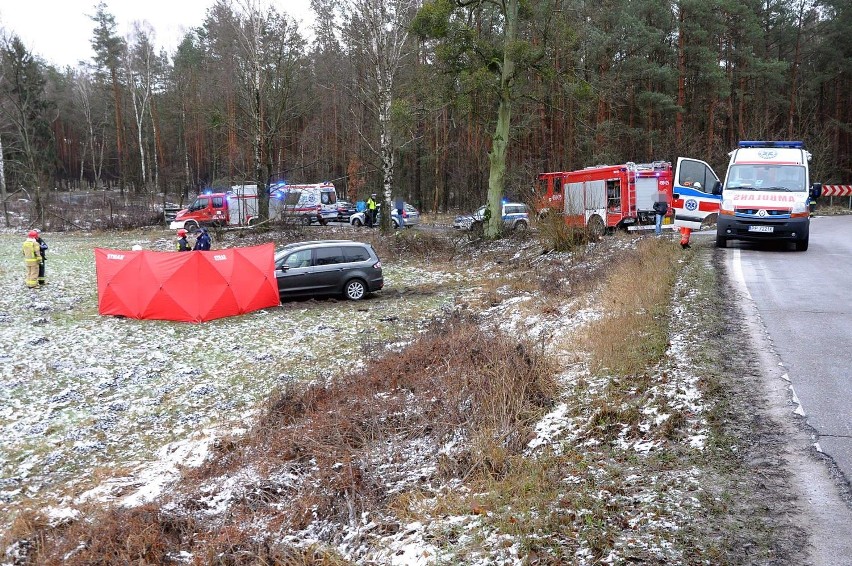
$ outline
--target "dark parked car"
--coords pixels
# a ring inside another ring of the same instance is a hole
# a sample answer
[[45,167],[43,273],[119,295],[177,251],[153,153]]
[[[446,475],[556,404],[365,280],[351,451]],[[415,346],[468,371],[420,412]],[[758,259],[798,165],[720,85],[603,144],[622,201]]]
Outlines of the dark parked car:
[[335,295],[340,295],[350,300],[359,300],[383,287],[383,278],[381,261],[370,244],[346,240],[327,240],[292,243],[285,246],[275,254],[275,273],[280,297]]

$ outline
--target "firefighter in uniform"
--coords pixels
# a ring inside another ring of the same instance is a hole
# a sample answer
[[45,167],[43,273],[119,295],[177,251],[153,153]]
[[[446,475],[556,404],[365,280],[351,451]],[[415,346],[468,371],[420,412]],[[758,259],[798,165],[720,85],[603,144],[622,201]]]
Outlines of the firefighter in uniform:
[[177,232],[178,239],[176,248],[178,252],[187,251],[191,251],[191,247],[188,242],[187,237],[188,233],[186,229],[180,228]]
[[44,240],[41,236],[41,231],[38,229],[33,230],[37,233],[36,241],[38,242],[40,250],[41,261],[39,265],[39,269],[38,282],[40,286],[46,285],[46,277],[45,273],[46,261],[46,251],[48,250],[48,246]]
[[40,287],[38,282],[40,266],[42,262],[40,247],[37,240],[39,234],[34,230],[30,230],[22,248],[22,252],[27,270],[27,274],[25,280],[26,286],[31,289]]

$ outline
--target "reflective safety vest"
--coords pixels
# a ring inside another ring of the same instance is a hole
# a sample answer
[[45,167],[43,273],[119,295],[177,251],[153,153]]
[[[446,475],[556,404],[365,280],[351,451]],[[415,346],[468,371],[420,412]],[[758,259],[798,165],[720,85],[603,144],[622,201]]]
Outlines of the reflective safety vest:
[[23,243],[22,251],[26,264],[37,264],[41,262],[40,246],[36,240],[29,238]]

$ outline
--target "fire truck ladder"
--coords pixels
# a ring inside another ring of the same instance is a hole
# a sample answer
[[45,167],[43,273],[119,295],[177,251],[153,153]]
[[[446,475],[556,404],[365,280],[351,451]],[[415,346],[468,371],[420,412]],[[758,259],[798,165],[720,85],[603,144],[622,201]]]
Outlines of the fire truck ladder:
[[632,162],[627,162],[628,182],[628,202],[630,206],[628,210],[625,210],[624,205],[622,209],[625,216],[634,216],[637,214],[636,205],[636,174],[637,168],[636,164]]

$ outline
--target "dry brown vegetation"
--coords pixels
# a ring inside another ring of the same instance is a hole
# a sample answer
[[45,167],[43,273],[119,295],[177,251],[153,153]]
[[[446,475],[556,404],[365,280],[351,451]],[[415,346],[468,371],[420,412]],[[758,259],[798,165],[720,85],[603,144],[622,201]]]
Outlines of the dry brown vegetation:
[[[401,533],[409,522],[438,526],[428,532],[430,545],[459,552],[455,557],[494,556],[504,550],[507,536],[516,544],[517,555],[530,564],[573,563],[580,552],[584,563],[598,563],[610,554],[643,563],[724,563],[738,552],[717,529],[713,514],[739,512],[723,502],[731,495],[695,485],[695,472],[711,465],[736,474],[724,434],[714,440],[719,456],[691,448],[687,437],[701,430],[701,416],[673,399],[686,386],[676,362],[666,358],[671,329],[670,304],[677,291],[678,274],[691,268],[707,294],[713,286],[711,278],[671,241],[616,235],[569,255],[553,253],[524,236],[507,247],[482,243],[465,263],[482,272],[481,307],[489,308],[516,294],[540,298],[523,307],[562,320],[563,306],[582,293],[594,296],[603,316],[552,340],[529,341],[462,307],[433,322],[409,344],[364,343],[377,356],[360,371],[307,383],[294,383],[271,396],[252,430],[243,436],[220,439],[206,465],[186,470],[183,481],[158,503],[135,508],[84,510],[80,518],[55,525],[36,515],[20,516],[6,545],[14,548],[21,564],[177,563],[181,552],[193,564],[260,564],[333,565],[348,563],[340,554],[341,541],[355,556],[381,538]],[[421,257],[424,262],[452,262],[458,241],[405,231],[385,240],[370,232],[382,257]],[[570,429],[533,455],[527,448],[535,424],[557,403],[563,403]],[[714,395],[711,359],[690,360],[705,375],[700,385]],[[479,532],[441,523],[446,517],[465,517],[478,522]],[[647,453],[630,448],[638,441],[658,446]],[[364,532],[363,514],[369,514],[371,527]],[[304,544],[306,538],[327,544]]]
[[[553,401],[556,390],[553,366],[539,346],[478,328],[476,322],[461,315],[436,323],[406,349],[377,359],[361,372],[325,382],[293,385],[272,397],[253,431],[243,438],[221,441],[209,464],[187,472],[179,513],[155,505],[97,512],[91,518],[53,529],[34,521],[15,532],[32,563],[65,562],[73,564],[114,563],[163,563],[180,551],[189,551],[202,563],[232,564],[255,563],[296,564],[330,564],[335,558],[316,549],[309,560],[302,550],[276,544],[273,533],[303,529],[318,516],[326,521],[346,523],[354,509],[376,509],[392,503],[390,487],[396,473],[405,474],[407,451],[414,443],[424,443],[436,451],[451,439],[463,442],[466,447],[441,460],[438,479],[506,476],[509,456],[518,454],[531,434],[530,426]],[[195,489],[209,480],[251,469],[264,479],[230,504],[226,521],[206,523],[192,511],[204,511],[194,501]],[[273,479],[288,474],[298,476],[298,484],[284,484]],[[250,524],[263,529],[271,539],[246,526]],[[377,455],[383,461],[393,465],[377,466]]]

